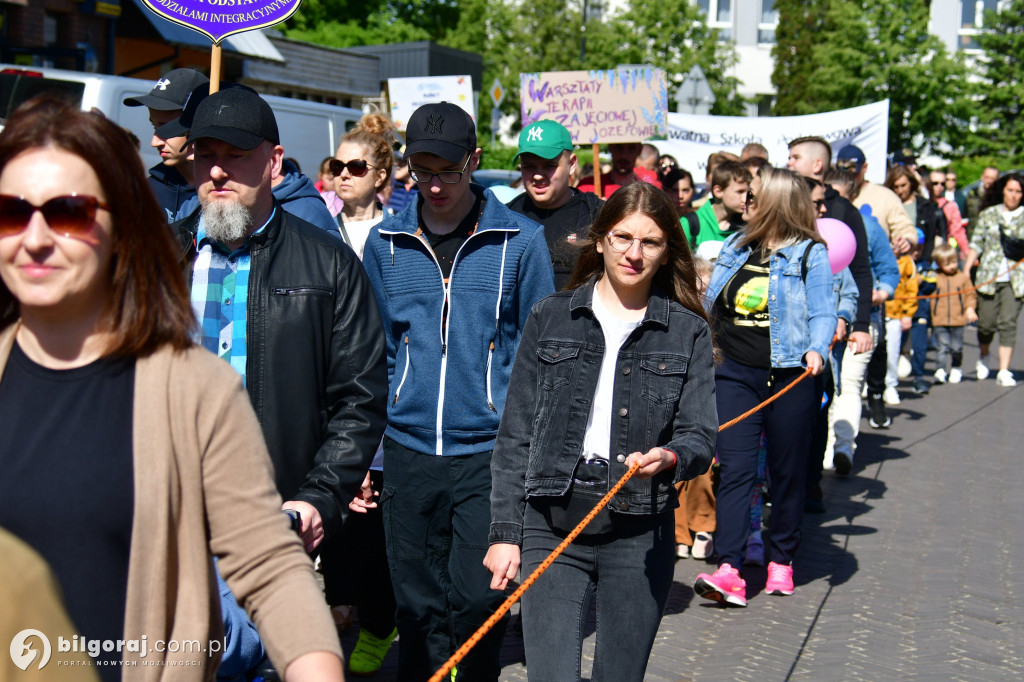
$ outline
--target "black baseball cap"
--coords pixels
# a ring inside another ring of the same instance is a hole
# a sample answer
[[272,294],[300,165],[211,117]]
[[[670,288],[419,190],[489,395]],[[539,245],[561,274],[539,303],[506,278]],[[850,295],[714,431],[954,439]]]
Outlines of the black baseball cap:
[[197,106],[190,128],[189,142],[205,138],[218,139],[240,149],[247,150],[257,147],[265,140],[275,145],[280,144],[279,132],[275,116],[269,104],[252,89],[241,85],[233,85],[210,95]]
[[204,84],[208,85],[209,79],[200,72],[187,68],[180,68],[169,72],[158,80],[148,94],[124,99],[123,104],[131,107],[144,106],[161,111],[172,111],[184,108],[185,103],[195,88]]
[[411,116],[406,128],[406,142],[405,157],[420,153],[431,153],[453,163],[460,163],[466,155],[475,151],[477,144],[475,124],[469,114],[459,106],[446,102],[423,104]]
[[166,140],[187,135],[191,127],[198,106],[209,94],[209,83],[207,82],[196,87],[186,100],[182,108],[182,115],[158,127],[154,131],[157,137]]

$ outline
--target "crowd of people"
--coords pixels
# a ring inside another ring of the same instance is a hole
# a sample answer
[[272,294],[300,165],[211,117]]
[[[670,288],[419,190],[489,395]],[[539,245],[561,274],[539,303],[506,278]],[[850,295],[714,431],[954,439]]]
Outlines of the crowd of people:
[[[147,653],[102,649],[93,662],[99,679],[162,679],[175,664],[175,679],[246,679],[339,680],[345,674],[337,633],[358,617],[359,637],[345,664],[352,675],[372,675],[397,645],[399,680],[426,681],[496,611],[517,575],[535,570],[625,473],[636,472],[523,598],[521,622],[530,680],[578,680],[590,606],[598,611],[594,679],[642,680],[679,558],[707,559],[716,569],[696,577],[695,593],[728,606],[747,605],[743,565],[767,565],[766,594],[792,596],[803,515],[823,511],[822,472],[852,473],[865,398],[871,428],[890,428],[903,377],[916,394],[963,380],[964,327],[976,323],[981,355],[973,376],[1015,386],[1011,365],[1024,291],[1022,177],[986,168],[981,191],[964,197],[951,172],[925,169],[899,154],[882,185],[869,182],[863,150],[811,137],[794,138],[784,167],[773,167],[762,145],[710,155],[702,193],[680,161],[647,143],[612,144],[607,171],[581,169],[569,131],[554,121],[534,121],[518,137],[522,192],[509,200],[470,181],[482,155],[472,118],[452,103],[427,103],[411,115],[402,142],[387,117],[367,114],[309,179],[285,155],[273,110],[253,89],[229,85],[211,94],[205,77],[181,68],[126,106],[148,106],[162,160],[147,176],[125,133],[101,116],[43,96],[21,106],[0,136],[0,396],[7,436],[0,444],[1,541],[46,562],[68,613],[53,636],[110,641],[221,640],[221,648],[149,653],[165,666],[134,667]],[[452,668],[452,680],[498,680],[503,618]],[[852,246],[845,256],[816,226],[828,217],[845,223]],[[40,593],[40,608],[61,611],[61,599]],[[725,431],[718,426],[774,400]],[[770,520],[761,515],[765,490],[773,501]]]

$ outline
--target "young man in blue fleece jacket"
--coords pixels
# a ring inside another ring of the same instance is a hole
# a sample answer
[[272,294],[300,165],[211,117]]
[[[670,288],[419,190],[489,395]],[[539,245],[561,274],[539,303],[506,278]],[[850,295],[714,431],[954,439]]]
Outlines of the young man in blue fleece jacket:
[[[390,568],[395,591],[400,642],[398,679],[419,682],[428,679],[503,601],[503,593],[489,590],[490,574],[483,566],[490,520],[490,461],[518,343],[532,305],[554,291],[553,271],[542,227],[505,207],[493,193],[469,182],[480,161],[474,122],[460,107],[443,101],[422,106],[410,117],[406,134],[410,171],[420,191],[415,202],[372,229],[365,246],[364,263],[379,302],[387,339],[389,383],[388,424],[384,440],[384,489],[381,495]],[[500,677],[498,657],[504,626],[494,628],[458,666],[458,679],[486,682]]]

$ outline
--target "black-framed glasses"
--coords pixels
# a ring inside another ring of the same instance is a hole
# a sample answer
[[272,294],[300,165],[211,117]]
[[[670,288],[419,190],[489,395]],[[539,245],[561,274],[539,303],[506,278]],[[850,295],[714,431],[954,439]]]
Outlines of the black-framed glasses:
[[41,212],[50,229],[57,233],[68,237],[88,234],[94,226],[97,209],[111,211],[111,207],[93,196],[73,194],[51,198],[38,207],[22,197],[10,195],[0,195],[0,238],[19,234],[27,228],[33,214],[37,211]]
[[608,240],[609,244],[614,251],[621,253],[628,251],[632,246],[634,242],[640,241],[642,255],[648,259],[654,259],[663,253],[666,247],[666,242],[657,240],[636,238],[626,233],[613,231],[608,234]]
[[342,171],[347,168],[350,175],[354,177],[361,177],[365,176],[368,170],[375,167],[360,159],[344,162],[337,159],[332,159],[329,163],[329,170],[332,175],[336,177],[341,175]]
[[413,169],[410,162],[410,174],[413,180],[418,183],[430,183],[436,175],[443,184],[456,184],[460,182],[472,157],[470,153],[462,170],[458,171],[449,171],[433,172],[422,169]]

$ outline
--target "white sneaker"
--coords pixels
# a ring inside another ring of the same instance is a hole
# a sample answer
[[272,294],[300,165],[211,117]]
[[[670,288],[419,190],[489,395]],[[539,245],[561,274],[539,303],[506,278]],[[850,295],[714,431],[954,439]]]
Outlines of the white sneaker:
[[977,361],[976,366],[976,376],[979,381],[987,379],[990,375],[990,371],[986,363],[987,358],[982,358]]
[[957,367],[958,368],[951,368],[948,379],[948,383],[953,384],[957,384],[961,382],[962,378],[962,373],[961,369]]
[[677,544],[677,550],[676,554],[678,558],[682,559],[686,559],[690,557],[690,547],[684,544],[679,543],[681,544]]
[[692,558],[700,560],[706,559],[712,552],[712,537],[710,533],[704,532],[696,532],[690,554]]
[[996,380],[998,385],[1002,387],[1015,387],[1017,384],[1010,370],[1001,370],[997,373]]
[[861,395],[862,398],[867,398],[868,390],[868,388],[866,382],[862,388]]
[[897,374],[898,378],[906,378],[910,376],[912,372],[912,367],[909,359],[905,355],[900,355],[898,362],[898,367]]
[[945,369],[939,367],[934,374],[935,383],[940,384],[946,383],[947,375]]
[[901,401],[898,391],[895,387],[890,386],[885,388],[883,395],[883,401],[888,405],[892,406],[899,405]]

